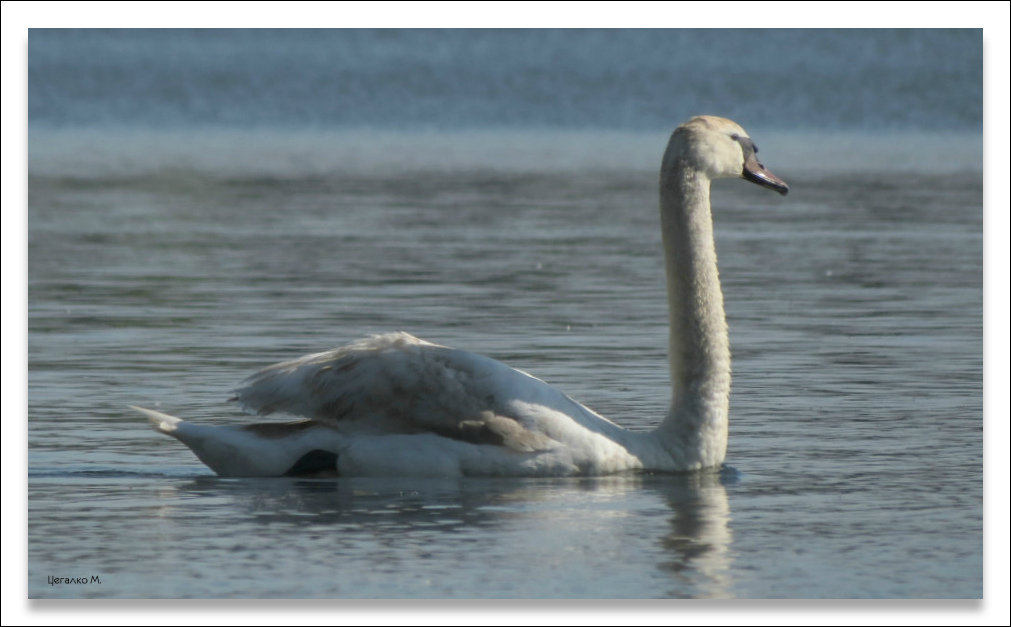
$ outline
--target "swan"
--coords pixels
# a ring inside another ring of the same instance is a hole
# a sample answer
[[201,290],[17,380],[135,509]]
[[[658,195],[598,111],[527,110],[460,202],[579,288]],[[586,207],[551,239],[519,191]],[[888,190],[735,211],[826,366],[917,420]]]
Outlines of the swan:
[[660,212],[667,281],[670,322],[669,357],[672,397],[665,419],[652,431],[631,431],[617,425],[536,378],[490,358],[427,342],[403,332],[380,334],[342,347],[269,366],[241,382],[232,399],[248,412],[264,415],[277,412],[303,418],[294,421],[228,426],[198,425],[155,410],[133,407],[147,416],[155,430],[181,440],[208,466],[221,476],[541,476],[598,475],[630,471],[683,472],[721,465],[727,450],[731,358],[712,227],[709,186],[714,178],[742,178],[785,195],[789,186],[758,162],[756,145],[736,122],[715,116],[696,116],[675,129],[667,145],[660,171]]

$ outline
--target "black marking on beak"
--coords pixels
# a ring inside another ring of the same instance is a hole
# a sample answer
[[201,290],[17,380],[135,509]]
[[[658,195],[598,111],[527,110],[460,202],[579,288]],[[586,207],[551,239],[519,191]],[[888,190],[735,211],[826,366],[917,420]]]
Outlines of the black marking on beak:
[[730,136],[741,145],[744,156],[744,164],[741,176],[747,180],[778,192],[783,195],[788,194],[789,188],[786,182],[776,176],[757,160],[758,148],[749,137],[742,137],[734,134]]

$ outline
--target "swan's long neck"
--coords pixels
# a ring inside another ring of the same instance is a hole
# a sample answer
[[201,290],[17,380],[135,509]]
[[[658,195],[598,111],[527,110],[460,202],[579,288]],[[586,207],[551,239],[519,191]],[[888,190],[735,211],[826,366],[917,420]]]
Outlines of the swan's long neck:
[[661,176],[661,223],[666,262],[670,319],[669,360],[673,394],[669,413],[657,431],[664,446],[684,468],[716,466],[724,460],[727,444],[730,379],[730,355],[728,334],[718,273],[710,203],[710,180],[706,173],[696,170],[685,159],[665,158]]

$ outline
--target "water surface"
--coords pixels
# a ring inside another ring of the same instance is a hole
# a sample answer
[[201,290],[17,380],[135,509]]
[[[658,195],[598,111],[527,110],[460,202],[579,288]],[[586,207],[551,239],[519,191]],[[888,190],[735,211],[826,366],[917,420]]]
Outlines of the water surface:
[[[29,589],[31,596],[614,597],[973,597],[982,594],[982,223],[980,174],[971,167],[921,176],[904,172],[820,172],[782,160],[793,190],[785,199],[743,182],[720,182],[714,191],[718,247],[735,359],[728,475],[551,481],[479,481],[373,486],[356,482],[216,479],[180,444],[151,432],[127,404],[154,406],[196,421],[226,424],[243,419],[225,401],[232,386],[259,366],[376,332],[403,329],[434,341],[482,352],[534,373],[629,428],[647,429],[662,416],[667,402],[666,315],[653,171],[622,167],[417,169],[394,164],[378,173],[264,173],[255,154],[245,154],[252,171],[175,168],[66,173],[32,169],[29,233]],[[97,574],[102,585],[48,586],[48,575]]]

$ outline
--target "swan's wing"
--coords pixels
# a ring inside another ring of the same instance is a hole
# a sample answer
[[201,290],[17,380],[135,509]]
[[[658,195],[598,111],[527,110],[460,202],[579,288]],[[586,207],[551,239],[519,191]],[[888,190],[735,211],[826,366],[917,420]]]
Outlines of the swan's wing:
[[347,432],[376,434],[395,433],[432,433],[473,443],[502,445],[514,450],[529,452],[557,447],[556,436],[567,427],[556,423],[574,420],[579,423],[603,419],[541,381],[489,358],[425,342],[403,332],[377,336],[337,349],[270,366],[244,381],[234,397],[246,410],[262,414],[280,412],[304,416]]

